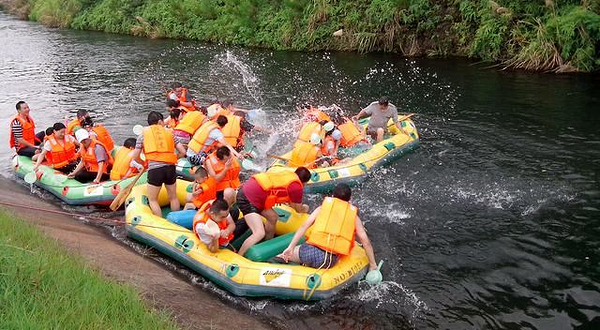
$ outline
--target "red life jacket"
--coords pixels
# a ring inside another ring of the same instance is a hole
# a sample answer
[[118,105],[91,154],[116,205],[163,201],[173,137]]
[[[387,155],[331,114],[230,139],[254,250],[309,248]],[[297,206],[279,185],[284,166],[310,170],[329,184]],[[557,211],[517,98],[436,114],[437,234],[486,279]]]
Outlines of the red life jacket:
[[76,160],[78,157],[76,153],[76,146],[74,142],[66,135],[62,141],[56,139],[55,134],[49,136],[47,140],[48,140],[52,149],[50,153],[49,161],[51,162],[53,168],[61,168]]
[[12,123],[14,120],[18,120],[22,127],[22,139],[32,144],[35,144],[35,124],[32,118],[28,115],[26,119],[21,118],[21,116],[17,114],[11,121],[10,132],[10,139],[9,143],[11,148],[16,147],[17,151],[25,147],[25,145],[16,141],[12,130]]

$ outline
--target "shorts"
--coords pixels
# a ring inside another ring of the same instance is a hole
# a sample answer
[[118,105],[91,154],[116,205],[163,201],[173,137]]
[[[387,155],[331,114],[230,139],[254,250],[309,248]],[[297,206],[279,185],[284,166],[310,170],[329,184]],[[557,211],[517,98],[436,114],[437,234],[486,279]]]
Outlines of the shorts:
[[[204,244],[208,245],[212,242],[213,238],[213,237],[207,234],[206,229],[206,224],[201,222],[196,225],[195,230],[196,234],[199,238]],[[227,247],[228,244],[229,246],[229,241],[225,244],[220,246],[223,247]]]
[[236,203],[240,211],[245,215],[252,213],[262,214],[260,213],[263,211],[259,209],[249,202],[246,197],[243,191],[243,188],[240,188],[237,194]]
[[[379,127],[368,127],[366,131],[366,134],[370,136],[371,138],[376,139],[377,137],[377,129],[378,131]],[[384,134],[385,132],[385,127],[384,129]]]
[[171,185],[175,183],[177,175],[176,174],[176,170],[175,165],[168,165],[157,168],[148,170],[147,180],[148,184],[159,187],[163,184],[167,185]]
[[313,268],[327,269],[335,265],[338,259],[337,255],[327,252],[315,246],[306,243],[301,245],[300,244],[299,255],[300,263],[305,266]]

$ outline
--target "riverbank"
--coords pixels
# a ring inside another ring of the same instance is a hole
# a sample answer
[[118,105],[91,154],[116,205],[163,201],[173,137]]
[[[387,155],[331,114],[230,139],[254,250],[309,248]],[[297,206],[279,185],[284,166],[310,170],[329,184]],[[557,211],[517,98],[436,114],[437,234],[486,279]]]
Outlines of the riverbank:
[[313,51],[325,50],[371,52],[390,52],[408,56],[426,56],[431,57],[464,56],[493,63],[498,63],[499,67],[550,72],[592,72],[600,69],[600,2],[584,0],[555,1],[511,0],[402,0],[354,1],[342,0],[333,2],[321,0],[257,1],[223,0],[196,1],[190,0],[127,1],[105,0],[96,1],[76,0],[0,0],[0,7],[22,18],[33,20],[52,27],[93,30],[155,38],[175,38],[286,50]]
[[[152,260],[143,256],[109,236],[103,228],[84,224],[72,218],[40,211],[10,208],[11,212],[33,224],[71,253],[79,255],[95,270],[108,279],[134,287],[152,308],[166,312],[182,329],[224,329],[245,325],[254,329],[266,329],[271,328],[257,319],[234,307],[230,307],[211,294],[203,291],[191,284],[187,278],[182,278]],[[9,192],[0,195],[0,202],[19,205],[33,205],[39,208],[62,211],[60,208],[31,194],[26,187],[4,178],[0,178],[0,191]],[[113,320],[129,317],[125,314],[117,319],[111,308],[101,311]],[[138,322],[136,328],[154,329],[156,326],[144,327]],[[46,271],[38,275],[44,278],[50,274]],[[70,306],[64,299],[57,299],[65,303],[64,306]],[[125,327],[112,327],[117,330]],[[5,278],[0,275],[0,282]],[[7,244],[16,245],[12,242]]]

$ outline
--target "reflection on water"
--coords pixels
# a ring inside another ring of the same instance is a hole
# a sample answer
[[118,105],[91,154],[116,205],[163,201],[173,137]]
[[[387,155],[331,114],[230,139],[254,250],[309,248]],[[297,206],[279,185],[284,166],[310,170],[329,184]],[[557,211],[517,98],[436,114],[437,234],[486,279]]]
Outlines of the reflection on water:
[[[161,255],[155,258],[188,277],[200,287],[283,328],[300,329],[328,328],[401,329],[531,328],[536,329],[596,328],[600,327],[600,266],[600,213],[600,137],[597,130],[600,105],[599,76],[559,76],[488,71],[459,60],[440,61],[403,59],[390,55],[360,55],[348,53],[301,53],[232,48],[171,40],[151,40],[91,32],[50,30],[0,14],[0,55],[2,119],[6,124],[14,114],[14,105],[20,98],[30,103],[38,128],[46,127],[84,107],[109,128],[118,143],[132,135],[131,126],[144,123],[148,110],[162,109],[163,86],[177,80],[187,84],[201,105],[229,97],[241,107],[265,110],[264,125],[279,130],[274,136],[255,136],[263,166],[269,161],[264,154],[285,151],[294,135],[292,127],[299,117],[294,108],[300,101],[327,105],[336,103],[352,114],[384,93],[403,111],[417,113],[415,120],[422,137],[422,147],[391,166],[378,170],[363,186],[355,190],[353,200],[358,205],[378,257],[386,260],[383,272],[386,281],[376,289],[361,283],[330,301],[312,303],[236,298]],[[5,175],[10,176],[9,148],[3,143],[0,154]],[[80,213],[97,212],[94,208],[71,208]],[[114,236],[138,249],[117,230]],[[320,202],[320,196],[307,197],[312,206]],[[7,140],[7,130],[2,129],[0,139]],[[43,199],[53,198],[37,191]]]

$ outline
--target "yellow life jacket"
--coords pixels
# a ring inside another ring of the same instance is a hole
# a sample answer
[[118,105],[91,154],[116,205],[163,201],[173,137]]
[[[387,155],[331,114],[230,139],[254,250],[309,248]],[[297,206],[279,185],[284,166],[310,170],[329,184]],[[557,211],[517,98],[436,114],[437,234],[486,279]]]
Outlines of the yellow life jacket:
[[307,240],[307,243],[337,255],[349,255],[355,243],[355,220],[358,212],[358,208],[348,202],[332,197],[326,197],[323,202],[319,213],[310,229],[311,230]]
[[323,128],[319,123],[315,122],[308,122],[303,125],[298,136],[297,140],[305,142],[310,142],[311,136],[313,133],[317,133],[320,137],[322,139],[324,138],[325,132]]
[[364,141],[366,137],[362,131],[358,129],[356,125],[352,121],[348,121],[343,124],[339,125],[338,128],[341,132],[342,136],[340,143],[340,146],[345,147],[351,147],[355,145],[360,141]]
[[298,167],[303,166],[309,168],[315,168],[316,166],[315,162],[321,149],[309,142],[297,141],[294,146],[294,148],[292,151],[290,160],[288,165],[292,167]]
[[241,138],[241,117],[234,115],[228,115],[227,117],[228,121],[226,125],[222,129],[224,136],[225,141],[233,147],[237,147]]
[[138,172],[136,168],[130,166],[131,161],[133,157],[134,150],[124,147],[120,147],[116,153],[113,166],[110,172],[110,180],[119,180],[124,179],[128,171],[130,172],[127,177],[134,176]]
[[215,140],[209,145],[204,145],[209,137],[210,132],[216,129],[221,129],[215,122],[211,121],[207,121],[199,128],[193,136],[188,145],[188,148],[195,152],[197,154],[204,151],[208,155],[212,149],[217,146],[219,142]]
[[172,133],[161,125],[152,125],[145,128],[143,132],[143,150],[147,161],[154,161],[172,164],[176,164],[177,160],[177,157],[175,153],[175,145]]
[[302,184],[297,175],[293,172],[283,172],[279,173],[260,173],[253,176],[253,177],[259,185],[267,194],[264,207],[265,210],[270,209],[276,204],[287,203],[291,201],[288,194],[288,187],[295,182]]
[[187,113],[175,128],[177,130],[185,132],[192,135],[202,126],[206,117],[202,112],[198,111],[192,111]]

